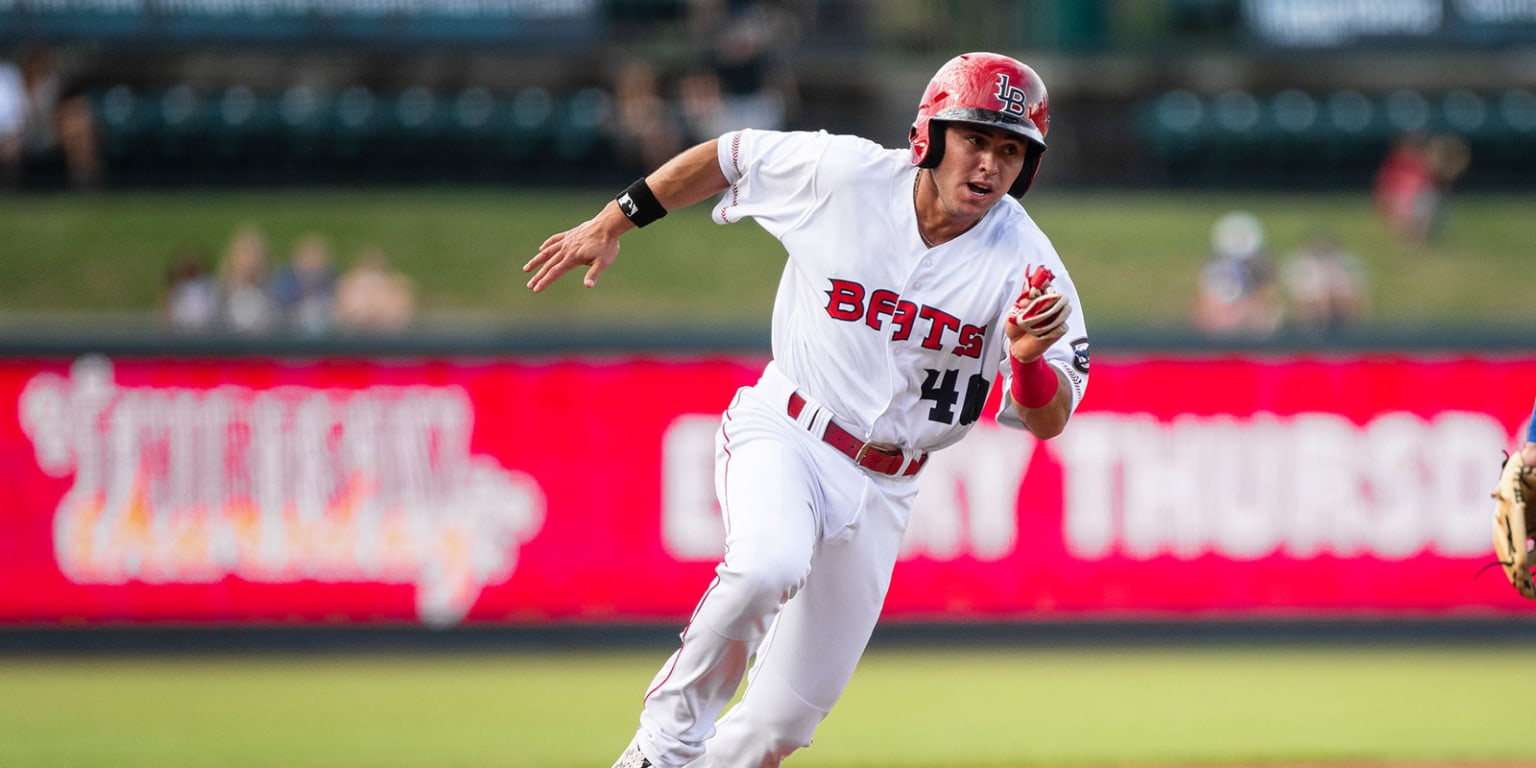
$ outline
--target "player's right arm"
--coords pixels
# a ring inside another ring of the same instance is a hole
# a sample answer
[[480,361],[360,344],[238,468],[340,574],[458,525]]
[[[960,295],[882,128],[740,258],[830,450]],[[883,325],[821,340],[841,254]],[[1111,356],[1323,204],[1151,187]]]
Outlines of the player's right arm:
[[1536,466],[1536,406],[1533,406],[1532,414],[1528,423],[1528,429],[1526,439],[1520,450],[1523,459],[1526,466]]
[[[595,286],[598,278],[615,260],[619,251],[619,237],[635,227],[614,199],[592,218],[570,229],[552,236],[541,245],[538,252],[523,268],[524,272],[535,272],[526,286],[535,292],[540,292],[571,270],[581,266],[587,267],[584,283],[589,288]],[[663,208],[669,210],[687,207],[720,194],[730,185],[719,165],[717,140],[710,140],[683,151],[647,176],[645,181]]]

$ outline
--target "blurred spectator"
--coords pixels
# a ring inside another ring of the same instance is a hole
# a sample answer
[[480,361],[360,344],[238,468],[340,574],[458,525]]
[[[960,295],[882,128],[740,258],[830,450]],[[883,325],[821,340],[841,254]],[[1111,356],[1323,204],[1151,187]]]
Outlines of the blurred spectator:
[[1378,172],[1374,189],[1376,211],[1390,230],[1402,239],[1414,243],[1420,243],[1426,240],[1439,206],[1440,198],[1432,165],[1427,137],[1420,133],[1406,134],[1398,140]]
[[260,228],[253,224],[246,224],[237,229],[228,245],[219,269],[221,320],[226,329],[240,333],[257,333],[272,330],[278,319],[277,310],[268,293],[269,249],[267,238]]
[[1335,237],[1327,230],[1318,230],[1305,246],[1289,256],[1281,269],[1281,275],[1291,300],[1295,325],[1298,331],[1312,335],[1330,335],[1358,327],[1363,320],[1368,308],[1368,277],[1363,262],[1355,255],[1343,249]]
[[798,22],[784,0],[689,0],[689,21],[696,49],[704,55],[699,69],[679,82],[679,95],[692,139],[700,140],[719,136],[728,131],[743,128],[782,129],[798,98],[798,89],[785,53],[799,36]]
[[340,276],[336,296],[336,324],[343,330],[358,332],[390,332],[402,330],[412,322],[415,309],[415,287],[410,278],[394,269],[381,249],[371,248],[362,252],[351,267]]
[[162,309],[167,324],[177,331],[201,332],[213,329],[219,323],[220,289],[210,270],[208,254],[200,247],[188,245],[181,248],[174,254],[167,270],[162,303]]
[[1470,160],[1465,142],[1458,137],[1448,135],[1430,136],[1420,133],[1409,133],[1399,138],[1378,172],[1375,182],[1374,197],[1376,211],[1390,231],[1409,244],[1417,245],[1431,242],[1438,233],[1445,206],[1445,195],[1449,187],[1465,170]]
[[310,233],[301,238],[295,248],[291,260],[274,276],[270,289],[270,295],[285,327],[299,333],[309,335],[321,335],[332,329],[337,277],[329,242],[322,234]]
[[1200,275],[1196,322],[1201,331],[1213,336],[1267,337],[1278,330],[1284,315],[1274,270],[1266,244],[1262,224],[1252,214],[1242,211],[1232,211],[1222,216],[1213,227],[1211,238],[1212,252]]
[[1440,194],[1439,201],[1427,235],[1432,239],[1437,235],[1445,219],[1448,195],[1454,182],[1464,174],[1470,164],[1470,149],[1467,143],[1462,137],[1451,134],[1442,134],[1431,137],[1429,147],[1431,163],[1436,175],[1437,188]]
[[18,186],[24,145],[24,136],[27,112],[27,101],[26,90],[20,68],[11,62],[0,60],[0,188],[13,189]]
[[[33,43],[22,46],[16,57],[23,90],[19,142],[5,140],[5,113],[14,114],[14,84],[0,83],[0,176],[8,188],[19,188],[28,165],[48,163],[60,155],[70,183],[76,189],[96,188],[100,180],[99,156],[94,113],[89,95],[84,89],[66,82],[56,65],[52,50],[45,45]],[[0,74],[0,80],[10,80],[9,76]]]
[[630,165],[646,169],[655,168],[682,149],[682,130],[675,106],[662,95],[661,79],[654,64],[642,58],[634,58],[621,65],[615,79],[615,120],[614,131],[617,150],[622,161]]

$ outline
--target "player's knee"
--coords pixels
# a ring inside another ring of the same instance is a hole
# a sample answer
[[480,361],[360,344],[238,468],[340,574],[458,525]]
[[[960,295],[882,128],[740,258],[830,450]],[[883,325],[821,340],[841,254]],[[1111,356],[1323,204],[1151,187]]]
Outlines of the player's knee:
[[810,746],[813,732],[822,718],[821,713],[806,711],[798,716],[764,724],[752,730],[742,745],[742,754],[749,758],[743,764],[767,768],[779,766],[783,760],[799,749]]
[[761,753],[761,760],[755,764],[761,768],[777,768],[791,754],[798,749],[809,744],[793,744],[781,736],[768,736],[764,738],[768,743],[764,745],[765,749]]
[[772,556],[745,557],[727,561],[722,574],[734,579],[739,592],[748,603],[759,608],[773,608],[789,600],[804,584],[809,571],[809,564],[802,558],[779,554]]
[[717,572],[719,586],[710,597],[715,609],[706,620],[709,626],[724,636],[737,639],[748,639],[761,637],[781,608],[797,591],[805,580],[805,568],[798,571],[788,568],[739,568],[723,566]]

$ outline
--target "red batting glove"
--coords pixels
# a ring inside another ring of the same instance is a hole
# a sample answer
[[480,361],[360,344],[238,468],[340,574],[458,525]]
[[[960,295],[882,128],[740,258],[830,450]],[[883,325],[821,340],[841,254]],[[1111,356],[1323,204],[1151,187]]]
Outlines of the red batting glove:
[[1027,285],[1009,313],[1008,320],[1034,336],[1043,338],[1050,335],[1059,329],[1071,313],[1070,305],[1061,294],[1050,285],[1055,276],[1046,266],[1036,266],[1026,270]]

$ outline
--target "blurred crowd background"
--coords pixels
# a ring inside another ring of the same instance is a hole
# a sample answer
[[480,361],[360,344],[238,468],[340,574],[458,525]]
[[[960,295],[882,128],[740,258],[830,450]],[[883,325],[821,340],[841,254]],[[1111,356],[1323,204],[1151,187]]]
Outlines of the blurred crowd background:
[[[827,129],[903,146],[919,91],[938,63],[965,49],[1003,51],[1033,64],[1048,84],[1056,117],[1041,183],[1056,189],[1373,190],[1380,218],[1408,243],[1432,240],[1448,191],[1530,192],[1536,180],[1536,0],[0,0],[0,189],[13,194],[191,186],[370,185],[622,185],[691,143],[737,127]],[[1277,302],[1287,293],[1303,328],[1347,327],[1368,311],[1368,275],[1331,232],[1321,230],[1283,265],[1267,253],[1262,222],[1235,210],[1212,227],[1210,256],[1193,321],[1211,333],[1263,335],[1279,325]],[[343,279],[323,253],[324,232],[296,247],[292,265],[249,267],[267,285],[261,308],[220,296],[217,310],[199,310],[200,278],[242,271],[201,253],[178,254],[167,273],[167,312],[185,327],[402,327],[411,312],[409,278],[393,275],[387,308],[347,313]],[[293,274],[300,262],[325,265],[312,284]],[[388,272],[384,253],[347,258]],[[324,294],[326,321],[300,296]],[[258,225],[230,235],[234,242],[261,239]]]

